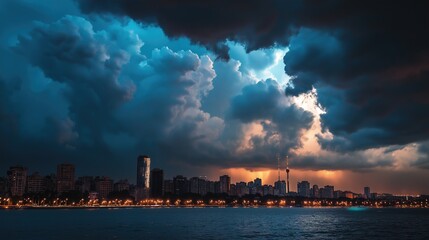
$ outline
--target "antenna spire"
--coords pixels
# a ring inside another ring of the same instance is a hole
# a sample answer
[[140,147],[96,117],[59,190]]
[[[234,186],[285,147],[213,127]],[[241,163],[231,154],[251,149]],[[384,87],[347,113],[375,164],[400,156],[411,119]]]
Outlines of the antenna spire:
[[288,165],[289,161],[288,156],[286,156],[286,168],[287,180],[286,185],[287,183],[287,193],[290,193],[289,176],[289,174],[290,170]]

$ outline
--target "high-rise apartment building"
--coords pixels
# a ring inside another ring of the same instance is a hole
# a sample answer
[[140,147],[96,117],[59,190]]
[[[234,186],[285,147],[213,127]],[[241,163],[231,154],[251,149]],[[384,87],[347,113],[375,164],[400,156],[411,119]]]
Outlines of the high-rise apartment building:
[[184,194],[189,192],[189,182],[186,177],[182,176],[183,175],[179,175],[173,178],[174,191],[174,194],[180,196]]
[[46,191],[47,189],[46,177],[39,175],[38,171],[27,177],[27,192],[30,193],[41,193]]
[[298,182],[297,186],[298,196],[305,197],[310,197],[310,183],[307,181],[301,181],[303,182]]
[[164,192],[163,186],[164,180],[164,174],[162,169],[156,168],[152,170],[150,174],[150,184],[151,196],[155,198],[160,198],[163,196]]
[[164,194],[168,195],[169,194],[173,194],[174,192],[174,187],[173,180],[164,180],[163,186],[164,188]]
[[229,176],[227,175],[222,175],[224,176],[220,176],[220,193],[224,193],[229,194],[230,192],[230,188],[231,180]]
[[7,183],[7,179],[5,178],[0,177],[0,197],[2,196],[6,196],[7,192],[8,192]]
[[283,179],[283,181],[276,181],[274,185],[274,195],[283,196],[287,195],[286,194],[286,183]]
[[13,166],[12,168],[11,166],[7,172],[8,180],[8,186],[11,196],[18,196],[20,197],[24,195],[26,187],[27,175],[27,170],[25,167],[19,166]]
[[320,198],[320,191],[318,185],[313,185],[312,190],[312,197],[316,198]]
[[98,194],[99,198],[104,199],[106,199],[108,196],[113,190],[113,181],[108,177],[102,176],[104,177],[96,177],[95,180],[95,189]]
[[119,180],[118,182],[114,183],[114,191],[118,192],[129,191],[130,189],[130,185],[127,179],[122,179],[124,180]]
[[324,198],[334,198],[334,186],[328,185],[327,185],[325,187],[321,189],[321,197]]
[[143,156],[139,156],[137,160],[137,178],[136,191],[135,196],[137,201],[142,200],[140,199],[148,198],[150,193],[149,188],[150,190],[150,165],[151,161],[149,157],[145,155]]
[[76,183],[76,190],[80,191],[82,193],[88,193],[95,190],[95,186],[94,177],[90,176],[81,176],[83,177],[79,177]]
[[370,187],[364,187],[364,196],[366,199],[370,199],[371,197]]
[[74,190],[75,190],[75,169],[74,165],[65,163],[57,166],[57,190],[58,194],[60,194]]

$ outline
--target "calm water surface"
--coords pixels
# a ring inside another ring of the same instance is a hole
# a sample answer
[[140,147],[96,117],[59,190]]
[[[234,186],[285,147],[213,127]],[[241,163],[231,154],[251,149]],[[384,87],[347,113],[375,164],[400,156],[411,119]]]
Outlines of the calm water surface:
[[159,208],[155,209],[80,209],[10,210],[0,210],[0,239],[64,239],[68,240],[83,239],[382,239],[429,239],[429,209],[369,209],[362,211],[352,211],[346,208],[325,208],[321,209],[301,208]]

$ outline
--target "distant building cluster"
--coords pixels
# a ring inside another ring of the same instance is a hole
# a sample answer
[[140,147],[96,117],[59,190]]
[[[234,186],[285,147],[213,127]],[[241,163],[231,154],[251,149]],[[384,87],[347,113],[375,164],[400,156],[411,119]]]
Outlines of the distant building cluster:
[[28,175],[28,169],[22,166],[13,166],[8,169],[6,178],[0,178],[0,196],[15,197],[33,196],[37,195],[44,196],[56,197],[72,195],[79,193],[83,194],[87,197],[91,198],[107,198],[112,192],[118,192],[129,191],[131,186],[126,179],[115,182],[107,176],[83,176],[76,179],[75,172],[75,166],[72,164],[68,164],[64,163],[57,166],[57,173],[43,176],[36,172]]
[[311,187],[309,181],[302,181],[297,183],[297,193],[289,190],[289,178],[290,170],[287,162],[286,172],[287,176],[286,181],[280,179],[280,167],[278,180],[272,185],[264,184],[259,177],[252,181],[231,183],[231,178],[227,175],[220,176],[218,180],[213,181],[204,176],[197,176],[189,178],[181,175],[177,175],[171,179],[164,179],[164,170],[157,168],[151,169],[151,160],[149,156],[143,155],[137,157],[137,173],[135,185],[129,183],[127,179],[115,181],[106,176],[86,176],[76,177],[74,165],[65,163],[58,165],[56,174],[52,174],[43,176],[36,172],[28,175],[28,169],[22,166],[13,166],[8,169],[6,178],[0,178],[0,196],[11,197],[33,196],[37,195],[55,197],[81,197],[93,200],[98,200],[117,198],[133,198],[137,201],[150,198],[160,198],[172,196],[205,196],[209,194],[214,194],[226,196],[241,197],[248,195],[261,196],[297,197],[310,198],[334,199],[343,198],[352,199],[356,198],[375,199],[378,195],[371,192],[369,187],[365,187],[363,193],[354,193],[350,191],[340,191],[329,185],[322,187],[315,185]]

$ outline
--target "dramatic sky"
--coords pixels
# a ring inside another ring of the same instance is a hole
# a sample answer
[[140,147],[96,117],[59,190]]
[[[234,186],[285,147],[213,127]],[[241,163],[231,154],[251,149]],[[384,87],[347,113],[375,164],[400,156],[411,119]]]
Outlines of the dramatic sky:
[[27,166],[30,172],[38,171],[45,174],[55,172],[57,163],[68,162],[76,165],[78,175],[103,175],[135,181],[136,158],[140,154],[148,154],[152,160],[152,167],[164,168],[167,178],[179,174],[193,176],[206,175],[212,180],[223,174],[231,174],[233,182],[261,177],[265,183],[271,184],[277,177],[277,155],[281,156],[282,180],[284,176],[284,156],[288,155],[290,160],[292,187],[302,180],[321,185],[331,184],[340,189],[361,192],[367,184],[376,192],[429,194],[429,7],[426,1],[354,1],[332,0],[321,1],[247,0],[120,0],[2,0],[0,6],[0,175],[5,175],[8,166],[19,164]]

